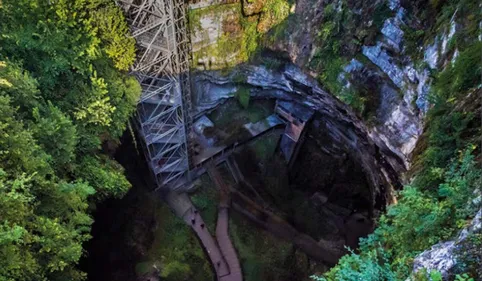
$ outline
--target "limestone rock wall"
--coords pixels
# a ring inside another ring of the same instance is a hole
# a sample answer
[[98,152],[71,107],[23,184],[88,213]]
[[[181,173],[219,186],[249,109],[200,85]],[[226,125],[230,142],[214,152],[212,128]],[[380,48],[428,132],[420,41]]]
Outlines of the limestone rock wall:
[[[392,200],[391,190],[400,186],[398,174],[404,171],[403,161],[387,147],[383,141],[375,136],[371,136],[367,127],[349,107],[322,89],[316,80],[306,74],[297,66],[290,64],[285,65],[282,70],[274,71],[261,66],[243,64],[239,66],[232,72],[225,74],[220,71],[208,71],[198,72],[193,78],[196,85],[196,95],[198,99],[198,111],[207,110],[214,107],[225,99],[232,97],[239,87],[249,88],[251,97],[261,99],[275,99],[293,102],[310,108],[317,112],[318,122],[322,123],[331,141],[350,155],[363,170],[366,175],[372,197],[372,207],[381,209]],[[243,81],[232,82],[239,76],[243,77]]]
[[[427,99],[431,83],[430,72],[439,69],[457,58],[458,50],[449,52],[448,43],[459,28],[453,16],[449,25],[424,46],[419,46],[424,53],[423,64],[413,61],[407,54],[406,48],[405,29],[413,20],[398,0],[387,1],[392,16],[385,19],[378,30],[374,26],[375,17],[374,8],[385,1],[345,1],[301,0],[296,3],[295,24],[285,32],[285,36],[272,45],[273,50],[286,52],[291,60],[310,72],[310,63],[317,51],[317,42],[324,9],[328,3],[337,2],[340,9],[349,9],[360,18],[355,24],[356,31],[354,33],[361,44],[353,50],[348,48],[345,53],[354,55],[350,61],[339,74],[339,81],[343,86],[343,90],[356,89],[360,87],[367,88],[371,92],[375,92],[378,102],[374,118],[369,125],[370,134],[384,141],[387,146],[395,153],[404,159],[406,168],[410,167],[411,154],[424,128],[424,117],[430,105]],[[312,73],[315,77],[321,73]]]
[[290,7],[286,0],[201,0],[196,2],[192,1],[189,5],[189,18],[191,30],[191,38],[193,54],[193,67],[199,69],[220,69],[232,67],[248,60],[258,47],[258,39],[265,33],[288,16]]
[[469,234],[480,231],[482,228],[482,208],[474,218],[469,226],[463,229],[460,233],[454,240],[443,242],[436,244],[430,249],[423,252],[416,257],[414,261],[413,270],[414,273],[424,269],[428,272],[435,270],[439,271],[446,281],[450,272],[457,262],[457,258],[455,253],[458,246],[466,240]]

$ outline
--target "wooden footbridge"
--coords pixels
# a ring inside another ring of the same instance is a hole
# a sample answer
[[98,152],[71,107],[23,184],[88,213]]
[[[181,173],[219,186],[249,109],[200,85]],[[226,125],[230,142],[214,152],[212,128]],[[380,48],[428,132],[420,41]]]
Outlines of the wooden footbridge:
[[183,219],[186,224],[190,226],[200,241],[216,275],[218,281],[242,281],[243,279],[241,267],[236,250],[229,236],[229,214],[231,206],[231,189],[225,182],[214,165],[208,165],[208,173],[218,189],[220,196],[220,203],[218,207],[218,214],[215,232],[215,238],[210,232],[210,230],[200,214],[186,193],[170,192],[166,197],[166,201],[177,215]]

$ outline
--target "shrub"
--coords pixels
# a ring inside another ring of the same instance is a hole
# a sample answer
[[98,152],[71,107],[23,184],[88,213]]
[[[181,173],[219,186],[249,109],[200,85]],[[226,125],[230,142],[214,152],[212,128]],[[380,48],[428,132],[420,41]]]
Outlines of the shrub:
[[452,237],[460,228],[464,226],[467,219],[473,216],[477,207],[467,203],[471,198],[481,179],[481,171],[479,170],[472,154],[474,147],[470,147],[464,151],[442,172],[442,181],[436,194],[422,191],[418,186],[407,186],[399,194],[400,199],[398,203],[389,207],[386,214],[380,218],[379,225],[375,232],[367,238],[362,240],[360,254],[352,253],[342,258],[338,264],[322,277],[314,280],[404,280],[410,273],[413,259],[417,254],[442,240]]
[[447,102],[452,103],[470,88],[480,83],[480,79],[482,72],[482,66],[480,62],[482,50],[482,42],[477,41],[464,50],[461,50],[460,54],[454,64],[449,64],[444,71],[443,71],[437,76],[433,87],[434,89],[431,95],[431,100],[436,103],[442,103]]
[[480,230],[472,233],[457,247],[455,252],[457,261],[455,273],[464,273],[460,276],[467,279],[455,279],[458,281],[467,280],[468,276],[472,276],[482,278],[482,267],[480,266],[482,263],[482,251],[479,250],[482,249],[482,231]]
[[249,88],[244,87],[240,87],[236,94],[236,97],[241,106],[246,109],[249,107],[250,96],[250,92]]
[[391,270],[388,258],[388,254],[382,247],[375,247],[359,255],[351,251],[351,254],[343,256],[336,266],[323,276],[311,276],[312,279],[318,281],[336,281],[340,280],[349,281],[367,280],[376,281],[393,281],[397,280]]

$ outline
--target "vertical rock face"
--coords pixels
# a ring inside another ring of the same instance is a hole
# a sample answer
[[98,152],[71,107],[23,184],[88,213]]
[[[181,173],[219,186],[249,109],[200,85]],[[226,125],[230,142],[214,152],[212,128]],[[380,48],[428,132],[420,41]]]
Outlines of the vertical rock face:
[[[374,97],[374,102],[370,106],[373,114],[368,125],[369,133],[375,141],[381,141],[395,154],[402,158],[406,169],[410,166],[411,154],[424,128],[424,116],[430,106],[428,99],[431,81],[430,75],[431,71],[444,67],[449,56],[453,61],[459,51],[449,51],[449,42],[456,33],[458,26],[453,17],[449,25],[424,46],[417,46],[423,54],[423,65],[419,62],[415,62],[407,55],[406,28],[415,21],[398,0],[382,1],[366,1],[339,0],[332,2],[336,13],[344,13],[348,8],[356,17],[351,24],[355,26],[353,34],[355,39],[342,39],[360,41],[343,50],[346,56],[352,56],[348,63],[340,69],[338,78],[342,91],[356,91],[361,90]],[[268,30],[263,27],[263,18],[269,17],[265,9],[268,1],[259,0],[253,1],[244,0],[230,4],[218,5],[222,2],[204,0],[191,6],[194,17],[193,30],[194,58],[198,68],[207,69],[235,66],[248,58],[251,50],[244,42],[255,40]],[[291,61],[306,71],[311,71],[310,64],[317,50],[320,39],[319,33],[323,25],[324,10],[328,2],[323,0],[298,0],[292,10],[293,14],[280,24],[281,28],[270,24],[272,38],[266,41],[264,46],[279,53],[287,54]],[[377,7],[387,5],[387,11],[377,13]],[[228,97],[224,88],[219,94]],[[205,100],[205,105],[209,108],[211,101]],[[313,73],[313,75],[324,75],[324,73]],[[210,85],[214,90],[219,86]],[[337,95],[341,93],[331,93]]]
[[252,97],[264,99],[268,98],[293,102],[312,109],[316,112],[318,122],[322,123],[324,130],[331,141],[351,156],[366,176],[372,196],[372,207],[383,208],[391,199],[390,188],[399,186],[398,174],[404,171],[403,161],[386,146],[383,141],[376,136],[371,136],[367,128],[364,124],[349,107],[320,88],[319,84],[311,77],[305,74],[300,68],[293,65],[286,65],[281,71],[273,71],[261,66],[241,65],[228,74],[212,71],[203,71],[194,75],[197,87],[198,95],[202,101],[210,101],[201,104],[202,109],[206,109],[207,103],[214,107],[216,102],[231,96],[237,89],[238,83],[233,82],[234,77],[241,75],[246,79],[241,85],[249,89]]
[[417,272],[422,269],[425,269],[429,272],[433,270],[436,270],[443,274],[444,280],[448,277],[450,271],[457,262],[457,260],[455,252],[458,246],[466,240],[469,234],[482,230],[482,208],[477,214],[469,226],[461,231],[457,238],[453,240],[436,244],[429,250],[425,251],[417,256],[414,261],[413,272]]
[[[414,148],[417,141],[423,130],[423,118],[429,107],[428,96],[431,80],[429,76],[430,69],[436,69],[442,64],[447,54],[447,42],[454,36],[456,29],[456,24],[452,19],[449,31],[445,30],[442,34],[435,37],[434,43],[424,47],[424,60],[430,68],[416,67],[414,63],[405,53],[403,48],[404,38],[403,26],[406,26],[407,17],[405,9],[396,1],[391,1],[389,6],[395,13],[394,17],[386,19],[381,32],[384,36],[373,46],[362,46],[362,54],[380,69],[379,70],[389,78],[380,89],[381,102],[377,112],[379,124],[372,127],[372,133],[380,136],[398,154],[405,157],[407,166],[409,166],[409,157]],[[384,98],[391,102],[383,102]]]
[[[426,99],[429,89],[427,85],[428,75],[426,70],[417,71],[411,61],[403,53],[404,33],[402,29],[406,12],[397,1],[390,1],[389,6],[395,16],[385,20],[381,31],[382,37],[373,45],[362,45],[362,53],[371,63],[377,67],[365,72],[364,76],[380,77],[376,80],[381,84],[378,88],[380,100],[376,113],[376,120],[375,125],[371,127],[371,134],[380,138],[397,154],[405,159],[405,165],[409,167],[409,157],[423,129],[423,114],[429,108]],[[356,72],[345,69],[347,76]],[[371,66],[365,65],[359,69],[369,68]]]
[[204,0],[196,3],[190,4],[190,16],[191,36],[192,50],[194,59],[193,63],[197,66],[204,68],[219,67],[234,64],[242,61],[241,55],[240,41],[243,37],[240,19],[242,15],[239,10],[240,3],[225,3],[221,1],[206,1]]
[[198,1],[192,1],[189,5],[189,18],[191,30],[191,37],[194,67],[201,70],[212,70],[232,67],[240,63],[246,62],[255,51],[258,46],[258,38],[276,25],[280,23],[280,21],[288,16],[290,7],[287,1],[283,0],[202,0]]
[[[424,124],[424,116],[430,105],[427,99],[431,84],[430,71],[441,67],[445,64],[448,53],[448,43],[457,31],[457,25],[453,18],[449,26],[433,39],[433,43],[426,46],[420,46],[424,54],[425,66],[416,65],[406,54],[406,42],[404,29],[412,19],[405,8],[396,0],[389,0],[388,5],[392,15],[385,19],[380,27],[378,39],[373,40],[366,36],[363,43],[355,53],[354,57],[344,68],[339,77],[339,81],[343,84],[343,90],[353,89],[358,84],[369,89],[377,95],[378,103],[374,120],[369,127],[372,135],[384,141],[394,152],[405,160],[405,165],[409,168],[411,155],[417,141],[423,130]],[[273,49],[286,52],[293,62],[302,67],[306,67],[316,51],[316,44],[326,3],[324,1],[300,0],[297,4],[295,16],[299,19],[296,23],[296,28],[288,31],[289,35],[273,45]],[[343,9],[349,9],[363,19],[357,24],[372,28],[375,20],[374,7],[382,3],[378,1],[367,3],[351,3],[354,1],[338,1],[339,4],[344,3]],[[356,33],[361,34],[366,31],[362,30]]]

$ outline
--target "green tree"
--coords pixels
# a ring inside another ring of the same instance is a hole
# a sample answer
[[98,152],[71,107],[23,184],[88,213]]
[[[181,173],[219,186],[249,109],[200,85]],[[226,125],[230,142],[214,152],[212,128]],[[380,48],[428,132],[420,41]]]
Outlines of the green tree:
[[128,27],[120,9],[110,0],[62,0],[54,1],[32,0],[1,0],[0,5],[0,280],[84,280],[86,275],[77,269],[76,265],[83,253],[82,244],[89,239],[92,220],[89,214],[89,206],[99,200],[112,196],[120,197],[131,187],[124,175],[122,167],[101,150],[101,142],[114,141],[123,133],[128,119],[134,111],[141,89],[136,80],[125,73],[135,59],[135,41],[128,36]]
[[69,117],[65,116],[61,111],[50,102],[41,110],[38,108],[34,108],[33,115],[35,122],[31,125],[33,134],[38,142],[42,147],[45,152],[52,156],[52,166],[57,170],[63,170],[75,157],[75,151],[78,141],[76,128],[73,124]]
[[103,199],[112,196],[121,198],[127,191],[131,185],[126,179],[123,174],[123,168],[116,162],[105,156],[99,155],[97,156],[87,156],[82,158],[78,167],[76,167],[76,173],[78,178],[82,178],[89,182],[89,184],[93,186],[98,194],[98,199]]

